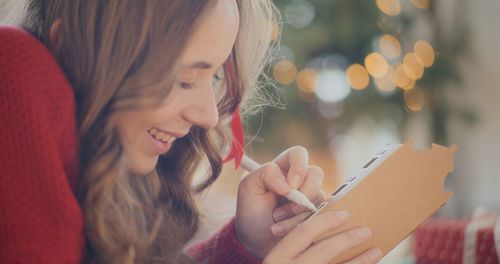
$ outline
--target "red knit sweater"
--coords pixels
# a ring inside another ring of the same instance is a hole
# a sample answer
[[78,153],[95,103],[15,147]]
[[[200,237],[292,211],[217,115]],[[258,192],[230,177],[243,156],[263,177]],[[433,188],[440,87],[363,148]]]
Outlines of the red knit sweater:
[[[0,26],[0,115],[1,119],[0,136],[0,263],[80,263],[84,248],[84,222],[81,208],[74,195],[74,191],[78,176],[76,127],[75,116],[75,103],[73,91],[60,68],[48,50],[38,41],[22,29],[6,26]],[[259,261],[246,252],[235,236],[234,221],[230,221],[220,232],[210,239],[193,247],[189,251],[200,261],[207,263],[258,263]]]

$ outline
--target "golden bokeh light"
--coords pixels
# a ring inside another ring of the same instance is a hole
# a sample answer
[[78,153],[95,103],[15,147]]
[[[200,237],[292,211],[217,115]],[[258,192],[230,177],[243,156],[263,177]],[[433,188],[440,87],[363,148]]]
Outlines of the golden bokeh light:
[[403,87],[400,88],[403,90],[409,90],[414,88],[416,83],[416,81],[410,78],[408,84]]
[[396,86],[403,89],[409,85],[411,80],[406,73],[406,72],[404,69],[404,65],[402,64],[400,65],[399,65],[395,68],[393,76],[393,81]]
[[404,99],[407,109],[413,112],[417,112],[422,110],[425,104],[425,96],[424,92],[421,88],[417,87],[414,88],[409,90],[404,91]]
[[317,74],[315,70],[308,68],[306,68],[302,70],[297,74],[296,81],[297,85],[300,90],[301,91],[305,93],[313,93],[314,91],[316,79]]
[[395,59],[399,57],[401,52],[401,45],[398,39],[392,35],[386,34],[380,38],[379,43],[382,54],[386,56],[389,59]]
[[353,89],[360,90],[364,89],[368,86],[369,82],[369,76],[367,71],[362,65],[358,64],[354,64],[350,66],[349,66],[347,70],[346,71],[346,78],[348,83]]
[[383,56],[378,53],[373,52],[366,56],[364,62],[366,68],[369,74],[376,78],[380,78],[386,75],[386,74],[388,70],[388,64],[386,60]]
[[414,53],[420,58],[423,63],[424,67],[429,67],[433,65],[435,58],[435,52],[431,44],[424,40],[419,40],[415,43],[414,48]]
[[401,11],[401,5],[400,0],[376,0],[376,4],[379,9],[384,13],[390,16],[394,16],[398,15]]
[[393,91],[396,87],[396,86],[394,82],[394,68],[393,70],[392,66],[389,66],[387,74],[384,77],[380,78],[375,78],[375,84],[378,89],[383,92],[389,92]]
[[289,60],[285,59],[283,59],[274,65],[273,70],[273,75],[276,81],[283,85],[287,85],[292,83],[295,80],[297,72],[297,69],[294,63]]
[[418,80],[418,79],[422,78],[424,71],[424,66],[422,61],[419,56],[412,52],[405,54],[403,61],[404,69],[408,77],[409,77],[414,80]]
[[411,3],[416,7],[422,9],[428,9],[430,5],[430,0],[410,0]]

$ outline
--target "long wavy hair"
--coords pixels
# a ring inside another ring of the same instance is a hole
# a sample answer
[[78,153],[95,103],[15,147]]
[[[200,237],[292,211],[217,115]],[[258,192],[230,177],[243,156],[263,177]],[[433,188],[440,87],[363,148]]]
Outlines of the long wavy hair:
[[[220,153],[229,143],[230,137],[226,131],[229,117],[239,104],[241,109],[249,109],[249,99],[255,98],[262,83],[268,80],[261,74],[274,50],[270,39],[273,21],[278,21],[278,14],[271,0],[237,0],[240,16],[240,26],[238,36],[231,55],[224,65],[225,77],[218,99],[220,122],[216,128],[209,131],[194,127],[187,136],[176,141],[168,153],[160,156],[155,170],[147,175],[135,175],[127,170],[123,147],[119,139],[114,118],[118,112],[134,109],[144,109],[158,106],[168,94],[173,85],[179,56],[203,15],[218,0],[127,0],[113,1],[91,0],[25,0],[21,26],[43,42],[54,55],[73,87],[77,104],[76,119],[80,144],[80,180],[77,194],[85,215],[86,252],[84,262],[89,263],[138,263],[147,262],[176,263],[193,262],[182,253],[183,246],[194,234],[198,226],[199,218],[193,196],[212,184],[220,173],[222,165]],[[209,165],[206,180],[195,186],[191,183],[193,175],[204,161]],[[50,28],[57,19],[61,20],[56,44],[49,41]]]

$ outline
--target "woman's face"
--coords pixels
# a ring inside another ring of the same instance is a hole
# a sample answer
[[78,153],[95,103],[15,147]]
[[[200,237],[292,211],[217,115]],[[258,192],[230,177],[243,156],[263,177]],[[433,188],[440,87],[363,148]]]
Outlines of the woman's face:
[[213,8],[204,16],[188,42],[185,50],[180,59],[181,69],[172,90],[159,108],[148,110],[127,111],[116,114],[118,131],[127,159],[129,170],[136,173],[143,174],[149,173],[155,168],[159,155],[167,152],[175,140],[188,134],[192,126],[197,126],[207,129],[214,128],[218,122],[218,112],[213,87],[214,76],[219,73],[223,63],[231,53],[239,29],[239,14],[235,0],[218,0]]

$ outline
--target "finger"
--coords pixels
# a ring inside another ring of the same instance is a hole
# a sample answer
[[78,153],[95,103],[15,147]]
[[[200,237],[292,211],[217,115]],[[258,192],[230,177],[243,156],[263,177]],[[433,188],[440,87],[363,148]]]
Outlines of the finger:
[[325,201],[326,201],[327,197],[327,196],[323,190],[322,189],[320,193],[319,193],[317,198],[315,199],[319,199],[317,200],[322,201],[321,203]]
[[[321,203],[325,201],[325,196],[321,189],[321,187],[323,182],[324,174],[322,169],[316,166],[309,166],[307,172],[305,179],[302,185],[299,190],[304,194],[317,206]],[[288,203],[282,207],[276,208],[273,212],[273,221],[278,222],[296,215],[300,214],[304,212],[309,212],[311,209],[292,203]]]
[[[305,207],[286,200],[286,204],[282,205],[278,207],[273,210],[273,218],[274,222],[278,222],[283,220],[305,212],[310,212],[311,210],[310,209]],[[315,198],[310,199],[312,203],[314,203],[317,208],[323,203],[326,201],[326,197],[323,191],[322,191],[317,194]],[[277,204],[280,205],[280,203]]]
[[361,264],[378,263],[382,257],[383,256],[381,251],[377,248],[373,248],[368,250],[348,261],[343,263],[344,264]]
[[274,209],[272,214],[273,220],[276,223],[283,220],[294,216],[298,214],[293,210],[297,207],[294,206],[295,204],[291,202],[288,203],[280,207]]
[[316,195],[316,197],[312,198],[311,201],[312,202],[318,207],[327,200],[327,196],[325,194],[323,190],[320,190]]
[[[323,181],[324,177],[324,172],[320,167],[316,166],[309,166],[307,172],[306,176],[302,184],[298,190],[308,197],[311,201],[316,200],[323,197],[322,190]],[[317,205],[325,200],[323,199],[319,201],[314,201],[316,205]]]
[[290,202],[280,207],[274,209],[273,212],[272,216],[275,223],[293,217],[302,213],[306,212],[310,213],[310,209],[306,208],[307,207],[300,206],[292,202]]
[[345,211],[335,211],[322,214],[308,220],[299,224],[276,245],[268,256],[272,260],[293,259],[308,247],[309,247],[315,237],[331,229],[345,224],[349,216],[349,213]]
[[290,191],[291,189],[288,183],[279,166],[273,162],[265,164],[255,171],[246,176],[242,181],[239,188],[247,188],[251,189],[251,192],[255,194],[262,194],[266,193],[270,191],[276,194],[280,195],[284,195]]
[[365,242],[369,240],[371,236],[371,232],[369,228],[365,227],[357,227],[342,232],[324,240],[323,240],[311,247],[297,258],[297,262],[304,261],[312,258],[316,258],[321,262],[327,262],[337,257],[341,254],[354,247],[360,245]]
[[[302,185],[299,190],[302,193],[313,203],[314,203],[316,207],[325,201],[325,196],[321,189],[323,182],[324,174],[322,169],[316,166],[309,166],[305,179]],[[284,209],[289,209],[290,211],[286,214],[279,210],[277,214],[283,217],[284,216],[291,213],[298,214],[304,212],[310,211],[310,209],[303,206],[296,204],[294,204],[289,207]],[[277,220],[278,218],[274,219]]]
[[309,212],[305,212],[300,214],[299,214],[282,221],[276,223],[271,226],[271,231],[275,236],[280,237],[284,236],[285,235],[291,231],[296,225],[304,221],[311,213]]
[[274,159],[274,160],[283,171],[287,173],[287,178],[292,188],[295,189],[299,188],[306,174],[308,166],[309,158],[307,150],[301,146],[294,146],[281,153],[278,157]]

